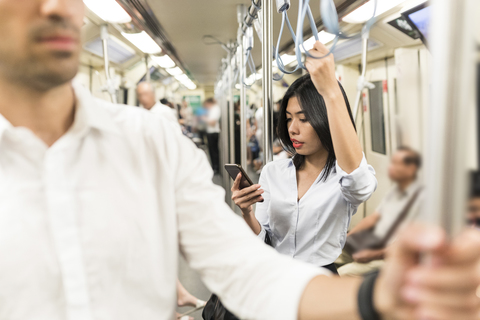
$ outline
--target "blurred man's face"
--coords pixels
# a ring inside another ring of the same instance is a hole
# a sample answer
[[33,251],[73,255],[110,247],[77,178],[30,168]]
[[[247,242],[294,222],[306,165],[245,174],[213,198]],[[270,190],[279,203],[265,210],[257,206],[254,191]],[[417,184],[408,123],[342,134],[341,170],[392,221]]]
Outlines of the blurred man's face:
[[140,83],[137,88],[137,97],[142,106],[149,110],[156,104],[154,90],[153,92],[153,87],[148,83]]
[[84,10],[83,0],[0,0],[0,77],[8,81],[31,87],[41,91],[45,91],[70,81],[76,74],[78,70],[80,49],[80,30],[83,24]]
[[410,155],[407,151],[396,151],[392,157],[389,167],[388,172],[390,179],[397,182],[411,179],[415,178],[417,167],[412,164],[408,164],[410,165],[405,164],[405,158]]

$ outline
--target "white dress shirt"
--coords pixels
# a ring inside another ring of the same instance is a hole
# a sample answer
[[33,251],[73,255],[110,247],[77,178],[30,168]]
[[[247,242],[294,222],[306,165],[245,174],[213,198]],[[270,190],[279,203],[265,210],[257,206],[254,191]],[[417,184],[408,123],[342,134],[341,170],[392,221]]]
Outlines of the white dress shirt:
[[296,169],[291,159],[274,161],[267,164],[262,171],[259,183],[265,191],[263,203],[257,203],[255,215],[262,227],[259,237],[264,240],[266,231],[271,236],[272,244],[278,252],[308,263],[318,266],[323,266],[333,263],[341,253],[345,243],[347,230],[352,216],[360,204],[368,199],[376,189],[377,183],[374,170],[363,157],[360,167],[348,175],[337,164],[326,181],[321,180],[321,173],[299,202],[296,175]]
[[224,190],[212,183],[213,173],[204,153],[165,120],[142,109],[112,104],[92,98],[86,89],[74,86],[77,99],[75,120],[68,132],[49,148],[28,129],[13,126],[0,114],[0,253],[0,320],[133,320],[173,320],[175,315],[178,250],[193,269],[198,271],[208,288],[219,295],[227,307],[244,319],[295,319],[303,289],[313,277],[327,272],[292,260],[263,245],[240,218],[234,214],[224,202]]
[[173,109],[168,106],[163,104],[159,102],[157,102],[150,110],[150,112],[154,113],[166,118],[166,119],[177,126],[179,126],[178,122],[178,118],[176,115],[176,110]]
[[[221,110],[219,106],[215,104],[208,110],[207,119],[207,127],[206,129],[207,133],[219,133],[220,131],[220,127],[219,122],[221,115]],[[209,122],[214,122],[214,124],[213,125]]]
[[[420,183],[415,181],[405,190],[402,191],[397,184],[394,185],[383,199],[376,211],[380,215],[380,219],[376,224],[373,231],[376,236],[381,239],[388,237],[387,242],[390,245],[396,238],[396,234],[405,226],[419,217],[423,194],[423,189]],[[396,224],[399,217],[409,204],[414,196],[415,198],[406,216],[395,229],[394,234],[389,234],[392,227]]]

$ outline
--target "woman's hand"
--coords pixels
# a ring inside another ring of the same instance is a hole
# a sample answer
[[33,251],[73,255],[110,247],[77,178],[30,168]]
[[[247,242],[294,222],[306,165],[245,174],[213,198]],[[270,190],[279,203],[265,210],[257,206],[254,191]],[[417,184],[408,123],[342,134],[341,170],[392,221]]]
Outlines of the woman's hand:
[[[404,231],[388,253],[387,262],[377,281],[374,296],[375,307],[387,318],[400,319],[427,319],[438,320],[467,319],[479,319],[480,311],[480,299],[476,293],[480,284],[480,233],[475,230],[467,230],[449,244],[442,230],[415,226]],[[427,254],[425,262],[420,263],[422,254]]]
[[[322,59],[318,59],[307,57],[305,65],[318,92],[324,97],[339,93],[341,94],[339,86],[336,78],[334,56],[330,54]],[[313,56],[322,57],[328,54],[329,50],[321,42],[317,41],[315,44],[313,49],[308,52]]]
[[253,213],[252,204],[263,201],[263,197],[261,195],[265,192],[261,189],[261,186],[257,184],[240,190],[240,184],[242,179],[242,175],[243,174],[239,173],[236,178],[234,183],[231,189],[232,193],[232,199],[237,206],[241,209],[244,216]]

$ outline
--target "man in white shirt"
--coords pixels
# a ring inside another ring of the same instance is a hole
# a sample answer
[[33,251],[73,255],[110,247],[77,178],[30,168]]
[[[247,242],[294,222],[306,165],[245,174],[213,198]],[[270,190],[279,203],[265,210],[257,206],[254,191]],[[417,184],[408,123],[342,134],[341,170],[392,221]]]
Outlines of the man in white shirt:
[[[94,99],[87,90],[71,83],[78,69],[84,5],[81,0],[0,0],[0,253],[0,319],[60,320],[149,319],[172,320],[175,314],[178,249],[192,268],[198,271],[206,285],[222,299],[227,308],[243,319],[359,319],[357,297],[361,280],[326,278],[327,271],[292,260],[263,245],[223,201],[224,191],[211,182],[212,174],[204,154],[163,118],[132,107],[115,105]],[[474,231],[463,234],[454,244],[447,244],[444,235],[436,229],[412,228],[408,236],[401,239],[392,254],[391,264],[379,276],[374,287],[366,288],[371,308],[386,318],[401,312],[423,312],[451,316],[443,319],[473,319],[480,311],[476,302],[476,267],[480,259],[480,236]],[[415,258],[421,252],[429,252],[439,263],[438,268],[417,264]],[[399,295],[416,289],[421,291],[413,295]],[[452,307],[442,301],[454,301]]]
[[[413,220],[419,213],[421,186],[417,181],[417,177],[421,164],[421,157],[419,153],[408,147],[401,147],[392,155],[388,173],[390,178],[395,184],[390,191],[385,197],[374,213],[364,219],[354,228],[349,232],[349,236],[362,231],[372,229],[375,236],[379,239],[385,239],[386,244],[391,244],[400,228]],[[387,249],[385,246],[384,248],[362,250],[350,256],[344,252],[340,259],[344,263],[348,263],[338,269],[340,276],[360,276],[364,274],[380,268],[384,263],[384,259]],[[402,219],[402,212],[412,200],[413,202],[410,206],[408,214]]]
[[171,108],[168,106],[163,104],[156,100],[155,95],[155,90],[152,84],[148,82],[141,82],[137,85],[136,94],[137,92],[137,97],[142,107],[165,118],[177,127],[179,125],[178,120]]
[[219,123],[221,115],[221,111],[219,107],[214,98],[210,98],[204,101],[204,105],[207,112],[206,120],[207,126],[206,130],[207,134],[208,145],[210,157],[213,169],[215,173],[219,172],[220,163],[219,156],[219,141],[220,125]]

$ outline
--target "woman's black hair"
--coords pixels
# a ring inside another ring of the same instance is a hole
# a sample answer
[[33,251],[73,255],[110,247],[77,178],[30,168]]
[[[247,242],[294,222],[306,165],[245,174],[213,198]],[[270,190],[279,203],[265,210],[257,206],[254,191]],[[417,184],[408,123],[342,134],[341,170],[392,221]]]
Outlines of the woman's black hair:
[[[330,130],[325,102],[323,98],[318,92],[311,79],[310,75],[308,74],[296,80],[289,88],[283,98],[280,110],[279,120],[277,130],[278,136],[284,148],[289,152],[294,155],[293,162],[297,170],[303,166],[305,161],[305,156],[297,154],[290,139],[287,122],[286,111],[290,98],[296,97],[307,120],[315,130],[323,146],[328,153],[327,161],[321,177],[325,182],[335,165],[336,158]],[[355,124],[346,94],[341,84],[339,83],[340,88],[344,97],[349,115],[355,129]]]

